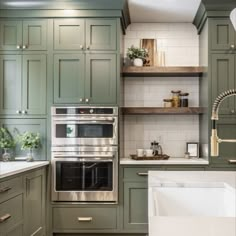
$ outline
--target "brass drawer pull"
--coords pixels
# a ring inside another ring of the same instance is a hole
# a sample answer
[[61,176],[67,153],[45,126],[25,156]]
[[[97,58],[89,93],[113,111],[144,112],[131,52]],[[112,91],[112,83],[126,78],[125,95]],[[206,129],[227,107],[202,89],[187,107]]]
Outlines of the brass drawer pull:
[[93,218],[91,217],[78,217],[78,221],[81,222],[91,222]]
[[146,173],[138,172],[137,175],[142,176],[148,176],[148,173]]
[[2,223],[12,217],[11,216],[10,214],[5,214],[4,216],[0,217],[0,223]]
[[227,161],[231,164],[236,164],[236,160],[229,160]]
[[5,187],[1,189],[0,188],[0,193],[3,193],[8,191],[11,190],[11,187]]

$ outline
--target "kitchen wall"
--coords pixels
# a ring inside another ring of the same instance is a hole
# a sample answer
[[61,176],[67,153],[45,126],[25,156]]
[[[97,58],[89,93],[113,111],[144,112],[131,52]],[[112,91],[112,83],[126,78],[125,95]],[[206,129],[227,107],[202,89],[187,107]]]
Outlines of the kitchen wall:
[[[137,148],[149,148],[151,141],[155,140],[160,142],[165,153],[173,157],[183,157],[186,147],[186,142],[199,142],[199,119],[198,115],[153,115],[143,116],[145,115],[129,116],[124,116],[124,156],[126,157],[135,152]],[[198,66],[199,62],[198,49],[199,51],[198,37],[196,27],[189,23],[133,23],[128,28],[124,40],[124,48],[125,52],[130,45],[140,46],[140,39],[145,38],[155,38],[157,41],[157,50],[165,53],[165,66]],[[163,98],[167,98],[171,97],[171,90],[179,90],[189,93],[189,106],[199,106],[199,82],[198,78],[192,77],[157,77],[126,77],[124,80],[124,106],[133,106],[150,107],[152,106],[163,107]],[[126,58],[125,63],[131,64]]]

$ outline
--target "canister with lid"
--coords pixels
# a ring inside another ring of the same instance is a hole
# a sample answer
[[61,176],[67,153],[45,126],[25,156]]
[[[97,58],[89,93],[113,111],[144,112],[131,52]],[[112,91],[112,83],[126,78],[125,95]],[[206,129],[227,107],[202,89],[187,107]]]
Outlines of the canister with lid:
[[188,97],[189,93],[181,93],[179,94],[180,98],[180,107],[188,107]]
[[164,103],[164,107],[172,107],[172,105],[173,99],[163,99]]
[[179,90],[173,90],[171,91],[172,95],[172,101],[173,99],[172,104],[172,106],[175,107],[180,107],[180,99],[179,94],[182,92]]

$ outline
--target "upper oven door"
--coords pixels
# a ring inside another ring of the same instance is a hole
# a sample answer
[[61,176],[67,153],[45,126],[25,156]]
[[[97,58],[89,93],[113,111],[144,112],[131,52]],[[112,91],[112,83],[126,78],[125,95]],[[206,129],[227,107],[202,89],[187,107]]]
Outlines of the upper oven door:
[[118,145],[117,134],[117,117],[86,117],[84,116],[80,118],[76,117],[54,117],[52,123],[52,146],[63,146],[86,145],[91,145],[95,146],[106,145]]

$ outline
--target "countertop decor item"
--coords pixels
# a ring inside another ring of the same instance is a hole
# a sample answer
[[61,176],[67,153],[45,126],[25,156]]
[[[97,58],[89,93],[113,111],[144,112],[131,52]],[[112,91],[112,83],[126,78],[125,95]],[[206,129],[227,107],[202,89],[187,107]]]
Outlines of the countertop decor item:
[[127,55],[130,60],[133,60],[134,66],[143,66],[143,62],[145,61],[148,56],[149,55],[147,50],[145,49],[132,46],[127,50]]
[[186,147],[186,152],[190,153],[189,154],[189,157],[199,157],[199,143],[197,142],[187,142]]
[[188,97],[189,93],[181,93],[179,94],[180,98],[180,107],[188,107]]
[[171,91],[172,95],[172,100],[173,98],[172,105],[174,107],[180,107],[180,97],[179,96],[181,92],[180,90],[173,90]]
[[32,161],[34,160],[33,155],[33,149],[38,149],[41,145],[39,133],[25,132],[23,134],[19,136],[19,140],[21,144],[21,149],[23,150],[27,150],[29,151],[27,155],[27,161]]
[[169,156],[165,154],[159,154],[155,156],[140,156],[140,157],[134,154],[129,155],[131,156],[131,159],[138,160],[165,160],[169,159]]
[[11,156],[9,152],[9,149],[14,147],[15,145],[15,143],[13,138],[9,131],[5,128],[1,127],[0,130],[0,146],[3,150],[4,148],[4,152],[2,156],[2,160],[5,161],[9,161],[11,158]]

